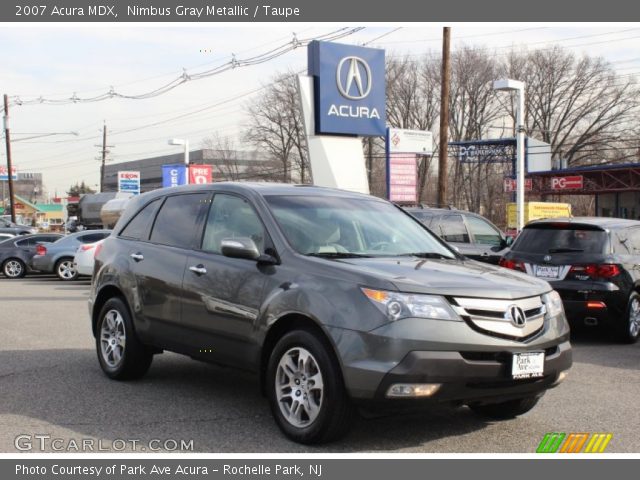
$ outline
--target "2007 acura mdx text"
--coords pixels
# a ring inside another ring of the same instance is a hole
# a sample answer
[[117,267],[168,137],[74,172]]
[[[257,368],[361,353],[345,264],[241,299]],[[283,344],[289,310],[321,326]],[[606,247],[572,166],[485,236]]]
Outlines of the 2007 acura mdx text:
[[269,184],[221,183],[162,189],[133,198],[115,228],[97,252],[89,308],[100,366],[113,379],[132,379],[146,374],[154,354],[167,349],[204,360],[257,371],[278,425],[293,440],[305,443],[328,441],[346,433],[356,407],[399,406],[404,409],[430,402],[464,403],[478,413],[495,418],[511,418],[529,411],[547,389],[560,383],[572,363],[568,328],[561,300],[546,282],[520,273],[465,259],[400,208],[374,197],[318,187]]

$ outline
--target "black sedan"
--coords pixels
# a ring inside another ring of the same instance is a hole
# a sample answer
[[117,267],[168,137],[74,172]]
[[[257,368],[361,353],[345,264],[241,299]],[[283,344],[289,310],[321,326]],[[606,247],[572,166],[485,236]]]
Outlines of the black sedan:
[[53,242],[63,237],[63,235],[50,233],[48,234],[36,234],[19,236],[0,242],[0,265],[4,276],[10,279],[20,278],[25,276],[27,272],[27,266],[32,258],[35,254],[37,245],[43,243]]

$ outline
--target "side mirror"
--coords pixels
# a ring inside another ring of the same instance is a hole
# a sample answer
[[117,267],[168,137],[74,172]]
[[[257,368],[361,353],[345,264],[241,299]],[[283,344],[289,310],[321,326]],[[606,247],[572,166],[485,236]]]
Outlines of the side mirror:
[[240,237],[236,238],[223,239],[221,242],[221,253],[225,256],[233,258],[240,258],[252,260],[256,260],[260,257],[260,253],[254,241],[248,237]]

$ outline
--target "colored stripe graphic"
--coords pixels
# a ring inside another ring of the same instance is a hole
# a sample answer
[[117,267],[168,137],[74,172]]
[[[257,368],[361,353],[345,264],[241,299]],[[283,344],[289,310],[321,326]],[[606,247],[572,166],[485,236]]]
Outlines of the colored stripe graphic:
[[566,435],[565,433],[547,433],[543,438],[538,447],[535,453],[556,453]]
[[580,453],[582,447],[589,437],[589,433],[570,433],[567,437],[561,449],[560,448],[560,453]]
[[608,445],[613,436],[611,433],[595,433],[592,437],[587,446],[584,453],[603,453]]
[[536,453],[604,453],[613,436],[611,433],[596,433],[592,434],[583,432],[577,433],[568,433],[551,432],[545,434],[542,440],[536,449]]

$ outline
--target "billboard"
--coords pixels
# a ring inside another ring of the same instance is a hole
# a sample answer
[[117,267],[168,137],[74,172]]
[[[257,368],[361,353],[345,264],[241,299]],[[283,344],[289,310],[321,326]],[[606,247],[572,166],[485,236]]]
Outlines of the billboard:
[[426,155],[431,155],[433,152],[433,137],[432,132],[420,130],[412,130],[393,128],[389,128],[387,134],[388,149],[390,153],[412,153]]
[[336,134],[370,136],[384,136],[386,128],[385,99],[385,50],[329,42],[313,41],[308,44],[308,75],[314,78],[315,134]]
[[[8,169],[6,165],[0,165],[0,181],[8,181]],[[12,166],[12,176],[11,174],[12,180],[17,180],[17,168],[14,166]]]
[[212,182],[212,165],[189,165],[189,184],[207,184]]
[[390,153],[388,159],[388,196],[390,201],[416,203],[417,201],[417,159],[415,154]]
[[584,189],[584,179],[582,175],[577,175],[573,176],[569,176],[551,177],[551,190],[559,190]]
[[132,193],[132,194],[136,195],[140,194],[140,171],[118,171],[118,192]]
[[[513,178],[504,178],[504,192],[509,193],[516,192],[517,188],[517,179]],[[532,191],[533,185],[531,178],[525,178],[525,191]]]
[[162,171],[163,175],[162,176],[163,181],[162,184],[163,188],[166,187],[175,187],[187,184],[187,169],[186,165],[182,164],[177,164],[173,165],[162,165]]

